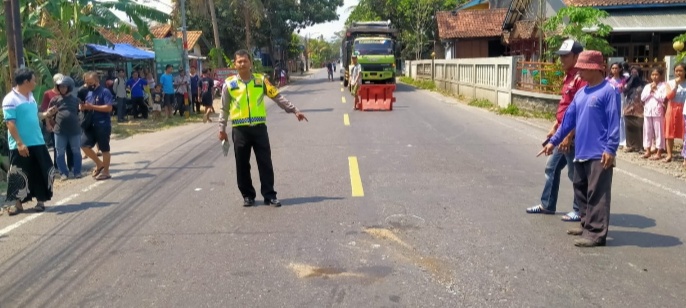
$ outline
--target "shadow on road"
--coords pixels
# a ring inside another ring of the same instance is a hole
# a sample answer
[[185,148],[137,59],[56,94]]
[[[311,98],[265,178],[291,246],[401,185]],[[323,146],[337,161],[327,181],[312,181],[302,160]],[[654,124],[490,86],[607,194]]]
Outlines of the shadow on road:
[[46,212],[53,213],[58,215],[72,213],[86,210],[92,208],[97,208],[106,207],[116,203],[110,202],[86,202],[79,204],[71,204],[55,206],[51,206],[46,208]]
[[321,112],[330,112],[334,110],[333,108],[323,108],[319,109],[307,109],[299,110],[304,113]]
[[396,88],[396,92],[413,92],[417,90],[416,88],[409,85],[403,84],[397,84]]
[[332,200],[341,200],[345,198],[341,197],[331,197],[317,196],[313,196],[311,197],[303,197],[297,198],[281,199],[281,201],[283,206],[290,206],[306,204],[311,203],[318,203],[323,201]]
[[620,227],[634,228],[643,229],[653,227],[657,225],[655,219],[647,217],[641,215],[631,214],[611,214],[610,225]]
[[113,152],[112,151],[111,156],[123,155],[128,154],[137,154],[140,152],[136,151],[120,151],[118,152]]
[[644,232],[628,231],[618,231],[610,230],[608,237],[607,246],[615,247],[628,246],[633,246],[645,248],[673,247],[682,245],[683,243],[679,238],[671,236]]

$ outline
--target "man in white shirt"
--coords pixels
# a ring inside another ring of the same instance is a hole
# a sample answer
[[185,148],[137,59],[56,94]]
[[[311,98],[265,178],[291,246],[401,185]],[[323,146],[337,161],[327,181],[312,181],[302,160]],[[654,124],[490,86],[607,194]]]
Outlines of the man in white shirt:
[[351,92],[355,99],[354,104],[354,109],[359,109],[359,105],[360,103],[358,93],[359,87],[361,83],[361,66],[358,62],[358,56],[359,54],[356,50],[352,55],[352,62],[353,66],[351,69],[350,80],[351,88]]
[[184,69],[180,67],[179,71],[179,75],[174,78],[174,85],[176,88],[176,107],[174,111],[174,115],[176,115],[177,110],[183,118],[185,108],[184,103],[184,97],[189,91],[190,81],[190,77],[186,74]]
[[117,121],[122,122],[126,121],[126,112],[127,88],[126,84],[127,82],[126,75],[124,69],[119,69],[117,78],[113,81],[113,89],[115,93],[116,97],[116,105]]

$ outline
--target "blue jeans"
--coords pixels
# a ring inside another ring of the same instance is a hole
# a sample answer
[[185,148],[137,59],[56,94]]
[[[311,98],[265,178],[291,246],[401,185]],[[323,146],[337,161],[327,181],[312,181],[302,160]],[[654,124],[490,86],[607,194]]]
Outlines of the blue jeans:
[[[573,181],[574,173],[574,167],[573,163],[574,155],[574,148],[570,149],[569,153],[561,153],[556,146],[552,155],[548,158],[545,170],[546,181],[544,187],[541,197],[541,204],[544,209],[551,211],[556,211],[556,207],[560,182],[561,172],[566,165],[568,172],[569,181]],[[580,210],[575,198],[573,201],[573,209],[576,213]]]
[[55,134],[55,147],[57,151],[56,159],[57,163],[57,167],[62,175],[69,175],[69,170],[65,161],[67,142],[71,148],[69,150],[73,153],[73,172],[75,176],[81,173],[82,165],[82,159],[80,146],[81,144],[81,134],[71,135]]

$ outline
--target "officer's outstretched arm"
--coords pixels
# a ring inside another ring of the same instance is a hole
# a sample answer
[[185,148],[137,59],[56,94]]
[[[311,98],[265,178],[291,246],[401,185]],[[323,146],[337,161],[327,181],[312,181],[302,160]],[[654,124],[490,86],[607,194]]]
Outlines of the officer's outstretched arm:
[[264,80],[265,88],[266,95],[274,101],[277,105],[288,113],[298,113],[299,111],[292,103],[281,94],[279,92],[277,88],[273,85],[265,78]]
[[219,121],[220,131],[226,132],[229,110],[231,99],[230,95],[228,92],[228,83],[225,82],[222,87],[221,94],[221,104],[222,104],[220,113],[219,117]]

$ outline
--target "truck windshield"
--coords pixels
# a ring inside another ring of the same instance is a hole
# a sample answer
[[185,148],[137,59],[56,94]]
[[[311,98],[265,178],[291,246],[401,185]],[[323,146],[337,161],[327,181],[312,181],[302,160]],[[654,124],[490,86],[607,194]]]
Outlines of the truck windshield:
[[393,44],[391,40],[387,39],[361,39],[354,42],[354,50],[358,52],[361,55],[388,55],[393,54]]

